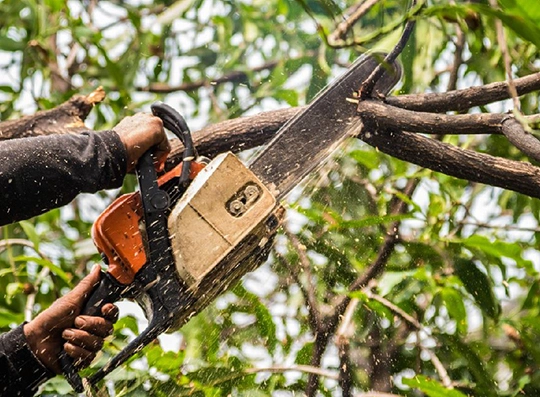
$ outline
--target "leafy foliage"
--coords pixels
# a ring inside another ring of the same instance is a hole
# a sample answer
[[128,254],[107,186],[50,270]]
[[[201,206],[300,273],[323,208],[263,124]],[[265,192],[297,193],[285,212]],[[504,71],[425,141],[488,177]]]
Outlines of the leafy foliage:
[[[431,397],[540,395],[540,313],[537,245],[539,212],[538,201],[512,192],[458,180],[393,159],[359,142],[351,142],[319,173],[313,175],[290,203],[288,221],[267,263],[178,331],[154,343],[109,378],[102,390],[116,396],[165,395],[218,396],[304,392],[317,370],[325,375],[317,388],[320,395],[340,395],[346,376],[356,392],[373,389],[408,396],[418,395],[416,389]],[[454,67],[458,72],[458,88],[505,79],[501,50],[496,39],[495,20],[503,23],[516,77],[537,72],[540,8],[537,0],[500,0],[500,12],[484,1],[457,2],[429,0],[409,14],[404,1],[384,0],[372,8],[346,36],[357,43],[356,48],[334,48],[328,38],[354,1],[218,0],[64,2],[56,0],[0,1],[0,64],[4,77],[0,81],[0,117],[5,120],[55,106],[77,92],[88,92],[102,84],[109,98],[93,112],[89,125],[96,129],[109,128],[123,117],[160,99],[179,109],[194,127],[271,109],[304,104],[365,49],[391,49],[406,17],[417,18],[416,31],[402,57],[405,75],[397,94],[446,90]],[[88,235],[93,220],[117,192],[80,197],[69,206],[2,229],[0,261],[0,327],[2,332],[43,310],[101,261]],[[350,288],[376,260],[387,233],[395,226],[400,235],[383,273],[362,291],[351,293]],[[500,136],[444,139],[449,142],[510,159],[527,160]],[[140,331],[140,319],[124,314],[96,366],[100,366]],[[57,377],[46,384],[42,393],[69,394],[66,381]],[[527,95],[520,99],[523,113],[537,113],[538,95]],[[453,64],[460,31],[464,36],[463,63]],[[396,197],[405,201],[408,209],[403,215],[390,212]],[[340,311],[345,301],[353,309],[347,325]],[[322,347],[317,346],[324,325],[330,332]],[[319,347],[327,351],[322,362],[313,361]],[[416,187],[410,198],[404,190],[409,183]],[[127,179],[123,192],[133,188],[133,180]],[[432,356],[437,357],[447,374],[442,373]],[[505,104],[495,104],[492,109],[506,111]]]

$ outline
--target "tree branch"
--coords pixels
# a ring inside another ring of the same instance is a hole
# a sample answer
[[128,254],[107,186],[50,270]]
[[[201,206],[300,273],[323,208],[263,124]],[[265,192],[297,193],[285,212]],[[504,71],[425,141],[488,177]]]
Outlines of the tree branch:
[[540,169],[530,164],[501,158],[464,149],[416,134],[384,128],[378,130],[372,125],[360,131],[360,139],[383,152],[399,159],[413,163],[426,168],[459,178],[512,190],[533,197],[540,198]]
[[[508,91],[509,83],[505,81],[488,84],[481,86],[441,93],[411,94],[385,98],[387,103],[394,106],[410,110],[429,112],[464,111],[476,106],[482,106],[491,103],[507,99],[511,96]],[[518,95],[523,95],[540,89],[540,72],[513,80]]]
[[83,123],[95,104],[101,102],[105,97],[105,91],[99,87],[87,96],[79,95],[74,96],[66,102],[52,109],[38,112],[33,115],[23,117],[17,120],[11,120],[0,122],[0,141],[3,140],[33,136],[57,134],[78,133],[89,130]]
[[379,126],[384,126],[411,132],[418,132],[441,135],[442,134],[501,134],[502,122],[510,116],[503,114],[495,114],[487,113],[473,114],[451,115],[422,112],[407,110],[396,107],[374,100],[359,101],[357,109],[360,116],[364,118],[369,118]]
[[512,144],[522,151],[523,153],[537,161],[540,161],[540,141],[532,135],[527,132],[519,121],[512,117],[507,117],[502,124],[502,132]]
[[353,6],[348,10],[350,14],[345,20],[338,24],[336,28],[328,37],[328,41],[330,46],[339,45],[345,44],[343,40],[344,40],[346,35],[351,29],[357,21],[365,15],[375,5],[382,0],[367,0],[361,4],[357,4]]

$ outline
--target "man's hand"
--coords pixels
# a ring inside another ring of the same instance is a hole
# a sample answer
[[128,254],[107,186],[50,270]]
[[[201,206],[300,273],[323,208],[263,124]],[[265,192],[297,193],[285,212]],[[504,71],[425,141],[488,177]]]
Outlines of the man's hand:
[[105,304],[102,310],[103,318],[99,317],[79,315],[89,294],[100,279],[100,271],[97,265],[89,275],[82,280],[71,292],[56,301],[46,310],[41,313],[33,320],[24,326],[23,330],[28,343],[31,349],[43,365],[57,374],[61,373],[58,358],[62,348],[71,356],[79,369],[89,366],[96,354],[103,347],[103,339],[111,334],[113,330],[113,323],[118,319],[118,308],[112,304]]
[[120,121],[113,129],[120,137],[127,151],[128,163],[128,171],[132,171],[137,161],[146,151],[152,147],[156,148],[154,154],[159,166],[162,167],[170,150],[170,146],[163,128],[163,124],[160,118],[144,113],[138,113],[133,116],[127,117]]

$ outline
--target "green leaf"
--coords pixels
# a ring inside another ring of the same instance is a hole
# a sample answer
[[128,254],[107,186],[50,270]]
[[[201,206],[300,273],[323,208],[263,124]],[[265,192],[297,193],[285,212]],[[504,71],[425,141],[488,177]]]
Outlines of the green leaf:
[[446,308],[451,318],[453,318],[456,322],[457,329],[459,333],[464,334],[467,332],[467,315],[465,307],[462,296],[458,291],[454,289],[449,287],[444,287],[440,293],[443,300]]
[[417,270],[409,270],[411,271],[395,272],[389,272],[391,271],[386,272],[382,275],[380,280],[378,284],[379,288],[379,293],[381,296],[385,296],[391,292],[394,288],[404,280],[408,278],[413,277],[417,272]]
[[401,215],[395,215],[373,216],[367,216],[361,219],[348,221],[341,221],[338,223],[334,224],[329,227],[329,230],[341,230],[355,228],[361,228],[383,224],[391,223],[391,222],[403,220],[412,218],[412,215],[408,214],[403,214]]
[[526,267],[531,263],[523,258],[523,250],[518,243],[512,243],[499,240],[492,240],[485,236],[476,234],[461,241],[468,248],[479,250],[485,254],[496,258],[505,257],[514,260],[520,266]]
[[24,317],[23,313],[16,313],[9,311],[5,309],[0,309],[0,328],[6,328],[13,324],[19,324],[23,322],[24,321]]
[[18,51],[23,50],[26,46],[24,42],[17,41],[4,35],[0,35],[0,50],[12,52],[14,51]]
[[530,287],[529,291],[522,305],[521,310],[526,310],[536,308],[538,308],[538,299],[540,295],[540,284],[538,280],[534,281]]
[[413,378],[403,378],[402,381],[405,385],[419,389],[421,391],[430,397],[468,397],[460,392],[454,389],[449,389],[445,387],[438,382],[421,375],[418,375]]
[[266,306],[259,302],[255,308],[255,313],[257,321],[256,325],[260,331],[261,335],[265,338],[267,346],[270,352],[274,353],[276,346],[278,342],[276,335],[276,326],[274,323],[272,316],[270,312]]
[[526,20],[529,20],[536,24],[540,24],[540,3],[536,0],[498,0],[504,12],[511,13],[515,15],[520,16]]
[[494,293],[491,281],[486,274],[482,272],[472,260],[468,259],[459,258],[455,261],[454,266],[455,272],[462,282],[465,288],[472,296],[482,311],[488,316],[496,320],[498,320],[501,310],[500,305]]
[[184,356],[183,352],[177,353],[170,351],[164,352],[160,345],[153,345],[146,349],[145,353],[145,357],[147,358],[149,366],[154,367],[159,371],[165,374],[173,376],[177,375],[180,371],[184,360]]
[[497,395],[497,387],[487,367],[487,363],[479,355],[474,345],[465,343],[460,339],[457,336],[445,334],[440,334],[436,336],[442,347],[442,352],[448,359],[453,356],[460,359],[459,360],[466,369],[472,374],[477,385],[477,390],[481,390],[483,393],[478,395],[493,397]]
[[[512,30],[523,39],[533,44],[540,49],[540,29],[535,20],[523,15],[520,9],[514,8],[506,9],[503,11],[492,8],[492,7],[479,4],[469,4],[467,5],[436,6],[425,9],[425,15],[437,15],[443,17],[449,17],[454,19],[467,17],[471,9],[485,16],[500,19],[505,26]],[[533,15],[536,15],[536,7],[533,7]]]
[[39,257],[23,256],[18,256],[12,259],[17,262],[33,262],[44,267],[48,268],[54,274],[61,278],[66,284],[71,285],[71,277],[67,275],[67,273],[58,266],[49,261]]
[[137,320],[134,316],[130,315],[127,316],[123,317],[122,317],[116,322],[115,326],[115,330],[129,329],[129,330],[133,332],[133,334],[138,335],[139,332],[138,327]]
[[28,221],[20,221],[19,223],[27,236],[33,244],[36,251],[40,251],[39,250],[40,239],[37,233],[33,224]]
[[22,284],[18,282],[13,282],[15,283],[11,283],[7,284],[5,292],[6,303],[11,304],[12,301],[14,296],[22,292],[23,288],[23,284]]

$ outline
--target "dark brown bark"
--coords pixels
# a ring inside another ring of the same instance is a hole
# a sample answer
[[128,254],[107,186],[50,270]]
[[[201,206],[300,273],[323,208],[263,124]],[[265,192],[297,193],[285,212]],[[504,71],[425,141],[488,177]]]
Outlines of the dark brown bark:
[[360,101],[357,109],[361,118],[369,117],[375,124],[387,127],[395,128],[406,131],[441,135],[448,134],[500,134],[503,120],[507,119],[510,115],[502,114],[491,114],[487,113],[475,114],[450,115],[407,110],[386,104],[379,101],[372,100]]
[[[480,106],[510,98],[509,97],[507,81],[488,84],[482,86],[440,93],[412,94],[386,98],[387,103],[394,106],[410,110],[429,112],[435,112],[456,111],[461,112],[476,106]],[[515,79],[514,82],[518,95],[523,95],[535,91],[540,90],[540,73],[536,73],[521,78]]]
[[383,128],[377,129],[366,128],[361,133],[360,138],[367,143],[381,151],[394,157],[455,177],[511,190],[533,197],[540,198],[540,169],[528,163],[510,160],[459,148],[455,146],[422,136],[417,134]]
[[87,96],[77,95],[66,102],[53,109],[38,112],[33,115],[23,117],[17,120],[11,120],[0,122],[0,140],[3,140],[33,136],[57,134],[78,133],[89,129],[84,125],[84,121],[92,109],[95,104],[101,102],[105,96],[105,91],[100,87]]

